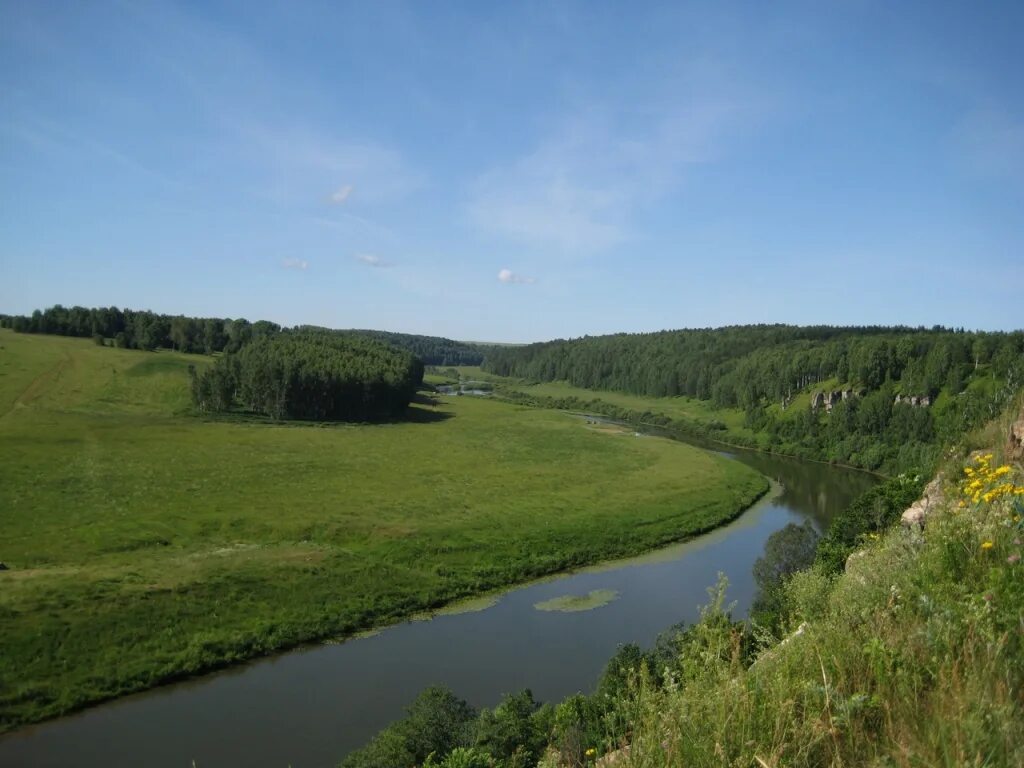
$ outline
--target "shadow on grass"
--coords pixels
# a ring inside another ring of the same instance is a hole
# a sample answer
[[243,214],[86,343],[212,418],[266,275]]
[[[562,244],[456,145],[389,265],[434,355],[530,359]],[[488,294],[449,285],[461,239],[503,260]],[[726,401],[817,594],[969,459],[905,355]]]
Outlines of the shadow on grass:
[[455,414],[443,409],[443,402],[428,392],[420,392],[416,394],[402,415],[369,421],[316,421],[293,419],[276,420],[263,414],[238,410],[223,412],[204,412],[194,411],[186,412],[180,415],[191,415],[205,422],[247,425],[262,425],[280,427],[312,427],[325,428],[409,423],[420,424],[440,423],[453,418]]

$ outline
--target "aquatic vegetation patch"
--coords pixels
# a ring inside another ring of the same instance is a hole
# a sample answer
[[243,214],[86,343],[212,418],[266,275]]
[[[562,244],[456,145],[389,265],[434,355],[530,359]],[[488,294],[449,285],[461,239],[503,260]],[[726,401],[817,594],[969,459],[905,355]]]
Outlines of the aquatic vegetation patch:
[[618,591],[606,589],[598,589],[581,596],[573,595],[566,595],[539,602],[534,605],[535,609],[543,611],[574,612],[587,611],[602,607],[616,600],[620,596]]

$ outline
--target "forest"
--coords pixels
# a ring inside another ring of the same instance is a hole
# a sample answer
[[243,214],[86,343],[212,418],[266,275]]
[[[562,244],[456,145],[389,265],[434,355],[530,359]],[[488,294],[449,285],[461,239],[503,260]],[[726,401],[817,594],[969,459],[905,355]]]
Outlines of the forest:
[[318,421],[370,421],[397,417],[403,413],[422,382],[424,364],[410,353],[364,337],[307,331],[301,332],[287,331],[249,343],[237,352],[227,352],[202,372],[190,368],[193,403],[204,412],[223,412],[238,408],[280,420],[294,419]]
[[372,330],[333,331],[336,333],[360,335],[380,341],[410,352],[422,360],[425,365],[446,366],[471,366],[480,365],[484,358],[486,346],[456,341],[446,338]]
[[495,374],[544,381],[565,380],[577,386],[655,396],[685,396],[712,401],[720,407],[754,408],[785,399],[799,390],[830,379],[872,392],[888,381],[898,383],[902,394],[936,396],[944,387],[954,394],[962,391],[972,371],[982,364],[992,364],[998,375],[1004,375],[1024,351],[1024,332],[998,333],[956,331],[942,328],[856,327],[757,325],[638,334],[624,334],[553,341],[519,347],[497,347],[489,350],[483,368]]
[[[251,322],[243,318],[232,319],[188,317],[112,307],[91,308],[54,306],[43,310],[36,310],[30,316],[0,315],[0,328],[10,328],[17,332],[91,338],[103,344],[108,338],[116,347],[151,351],[160,348],[174,349],[180,352],[203,354],[238,351],[246,344],[281,333],[282,327],[275,323],[263,320]],[[309,326],[299,326],[293,330],[370,338],[412,353],[427,365],[479,365],[483,358],[483,347],[445,338],[370,330],[333,330]]]

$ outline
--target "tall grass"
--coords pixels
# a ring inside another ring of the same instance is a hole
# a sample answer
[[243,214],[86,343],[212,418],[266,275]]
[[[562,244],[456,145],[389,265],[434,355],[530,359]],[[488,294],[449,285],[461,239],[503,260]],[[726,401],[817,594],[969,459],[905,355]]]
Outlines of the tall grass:
[[[961,465],[954,461],[947,466],[946,501],[921,532],[897,528],[876,540],[865,540],[865,549],[838,578],[816,569],[797,574],[786,587],[792,635],[747,666],[741,651],[741,631],[720,619],[726,609],[720,586],[696,630],[687,634],[674,675],[666,684],[656,684],[642,670],[633,678],[630,693],[617,700],[619,729],[608,734],[606,748],[618,766],[902,766],[1024,766],[1024,523],[1024,489],[974,501]],[[998,482],[1024,485],[1019,469],[1002,474]],[[967,467],[975,471],[981,462],[969,461]]]

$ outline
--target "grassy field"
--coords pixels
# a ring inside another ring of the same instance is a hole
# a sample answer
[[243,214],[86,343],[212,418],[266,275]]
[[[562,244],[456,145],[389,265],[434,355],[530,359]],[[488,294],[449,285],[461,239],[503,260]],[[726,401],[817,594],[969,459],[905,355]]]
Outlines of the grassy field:
[[[563,381],[534,383],[488,373],[475,366],[463,366],[455,369],[466,380],[478,380],[492,382],[504,390],[542,397],[559,399],[573,397],[586,401],[597,399],[609,404],[639,412],[647,411],[683,421],[705,423],[716,421],[725,425],[728,433],[722,437],[739,436],[752,441],[757,439],[756,433],[744,426],[744,414],[741,409],[715,408],[710,402],[686,397],[658,397],[635,395],[607,390],[595,390],[577,387]],[[445,376],[433,376],[427,380],[431,383],[444,383]]]
[[10,568],[0,574],[0,730],[77,708],[94,701],[313,639],[349,633],[466,596],[608,557],[631,554],[711,528],[734,515],[768,487],[765,479],[743,466],[677,443],[592,427],[565,414],[469,397],[424,399],[403,423],[352,426],[282,425],[241,420],[208,421],[190,414],[187,365],[207,365],[210,359],[168,352],[146,353],[95,346],[87,340],[0,333],[0,559]]

